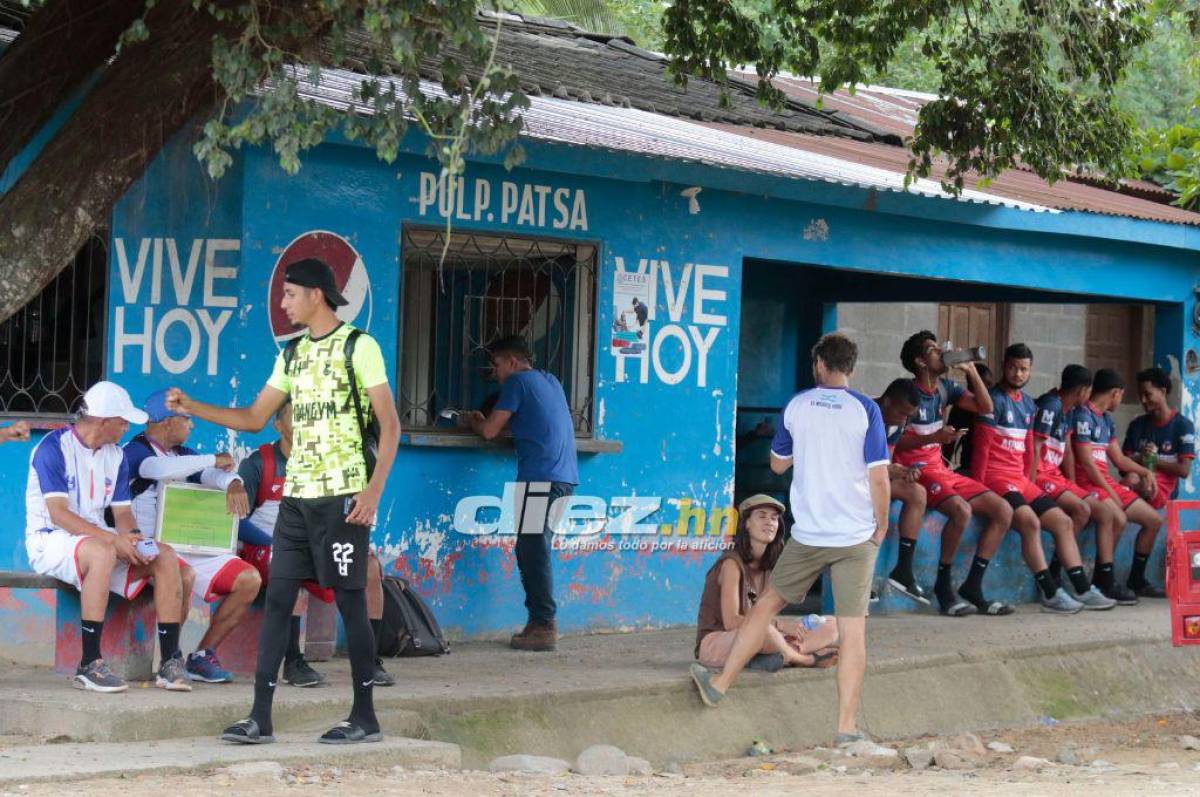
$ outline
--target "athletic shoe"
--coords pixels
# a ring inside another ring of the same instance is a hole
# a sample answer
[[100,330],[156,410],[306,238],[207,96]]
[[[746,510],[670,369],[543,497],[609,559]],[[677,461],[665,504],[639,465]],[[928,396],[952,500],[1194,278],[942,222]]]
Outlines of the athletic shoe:
[[925,606],[930,606],[931,602],[924,591],[915,581],[911,576],[898,576],[894,571],[888,578],[889,586],[919,604]]
[[1128,606],[1137,605],[1139,602],[1138,596],[1124,584],[1118,584],[1114,583],[1109,589],[1101,589],[1102,594],[1116,601],[1119,606]]
[[1074,597],[1082,604],[1085,610],[1096,610],[1100,611],[1112,609],[1117,605],[1117,600],[1106,596],[1094,586],[1092,586],[1086,591]]
[[1143,598],[1158,599],[1164,599],[1168,596],[1165,591],[1148,582],[1139,586],[1128,585],[1133,592],[1138,596]]
[[207,650],[193,652],[187,657],[186,668],[187,675],[191,680],[209,683],[228,683],[234,680],[233,673],[224,669],[213,651]]
[[192,687],[188,682],[186,675],[184,662],[181,654],[177,652],[174,656],[161,662],[155,683],[156,687],[171,691],[183,691],[188,692],[192,691]]
[[395,685],[395,680],[393,676],[385,670],[381,659],[376,658],[374,672],[374,686],[379,687],[389,687]]
[[114,693],[123,692],[128,689],[127,683],[113,673],[104,660],[100,658],[78,668],[73,680],[73,686],[78,689],[106,693]]
[[325,686],[325,680],[323,675],[311,667],[304,658],[300,657],[296,660],[284,662],[283,678],[284,682],[294,686],[303,688]]
[[1046,599],[1043,594],[1040,599],[1042,611],[1050,613],[1069,614],[1074,614],[1079,612],[1084,608],[1084,604],[1070,597],[1062,587],[1058,587],[1053,597]]

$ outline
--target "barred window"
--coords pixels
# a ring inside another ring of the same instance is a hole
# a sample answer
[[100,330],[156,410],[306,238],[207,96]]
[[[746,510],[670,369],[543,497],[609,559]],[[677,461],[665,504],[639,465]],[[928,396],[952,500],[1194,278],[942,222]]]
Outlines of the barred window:
[[107,233],[101,232],[93,236],[80,250],[73,261],[37,296],[0,326],[0,416],[65,418],[78,409],[79,401],[89,385],[102,378],[104,370],[108,266]]
[[590,436],[593,429],[596,249],[593,244],[538,238],[453,231],[447,239],[446,229],[405,227],[402,239],[403,266],[400,377],[401,422],[405,428],[428,428],[437,425],[439,413],[446,409],[488,411],[500,390],[492,377],[486,348],[500,337],[516,334],[524,337],[534,351],[534,366],[554,374],[564,387],[578,436]]

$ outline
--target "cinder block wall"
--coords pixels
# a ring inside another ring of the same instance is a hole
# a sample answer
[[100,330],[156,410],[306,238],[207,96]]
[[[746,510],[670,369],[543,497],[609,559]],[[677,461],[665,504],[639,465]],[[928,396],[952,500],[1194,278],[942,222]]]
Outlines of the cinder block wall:
[[900,348],[906,338],[917,330],[930,329],[936,333],[938,321],[938,305],[934,303],[839,303],[837,310],[838,329],[858,342],[859,358],[852,384],[858,391],[877,397],[894,378],[908,375],[899,362]]
[[1009,342],[1023,342],[1034,351],[1034,371],[1026,391],[1035,397],[1056,386],[1063,368],[1070,363],[1085,363],[1086,305],[1013,304],[1011,309]]

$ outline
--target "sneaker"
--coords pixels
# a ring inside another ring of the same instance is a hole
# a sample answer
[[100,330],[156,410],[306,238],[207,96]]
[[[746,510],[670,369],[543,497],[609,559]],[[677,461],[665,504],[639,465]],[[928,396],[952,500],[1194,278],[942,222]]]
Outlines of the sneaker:
[[1165,591],[1148,582],[1139,586],[1128,585],[1131,590],[1138,596],[1142,598],[1159,599],[1164,599],[1168,596]]
[[122,679],[114,674],[104,660],[100,658],[93,661],[89,664],[78,668],[73,679],[73,686],[78,689],[106,693],[114,693],[123,692],[128,689],[128,684]]
[[213,651],[201,650],[188,655],[186,663],[186,671],[189,678],[194,681],[209,683],[228,683],[234,680],[233,673],[224,669]]
[[1080,612],[1084,608],[1084,604],[1070,597],[1061,586],[1056,591],[1053,597],[1047,599],[1042,595],[1040,600],[1043,611],[1049,613],[1070,614],[1074,614]]
[[395,680],[393,676],[385,670],[382,660],[376,657],[374,673],[374,685],[377,687],[389,687],[395,685]]
[[1114,584],[1108,589],[1101,589],[1102,594],[1116,601],[1118,606],[1128,606],[1137,605],[1139,601],[1138,597],[1133,591],[1123,584]]
[[926,606],[930,606],[931,602],[924,591],[915,581],[911,576],[901,576],[893,572],[888,579],[888,583],[891,588],[899,592],[920,605]]
[[183,659],[181,653],[177,653],[172,657],[162,661],[155,682],[156,687],[171,691],[181,691],[188,692],[192,691],[192,687],[188,682]]
[[723,698],[724,694],[711,685],[711,675],[708,669],[697,662],[690,664],[689,670],[691,678],[697,689],[704,705],[710,708],[715,708]]
[[292,661],[284,662],[283,681],[291,685],[304,688],[324,686],[325,682],[324,676],[310,666],[305,658],[301,657]]
[[1087,591],[1077,595],[1076,598],[1083,606],[1085,610],[1097,610],[1102,611],[1114,608],[1117,604],[1116,600],[1106,596],[1099,590],[1095,586],[1091,586]]

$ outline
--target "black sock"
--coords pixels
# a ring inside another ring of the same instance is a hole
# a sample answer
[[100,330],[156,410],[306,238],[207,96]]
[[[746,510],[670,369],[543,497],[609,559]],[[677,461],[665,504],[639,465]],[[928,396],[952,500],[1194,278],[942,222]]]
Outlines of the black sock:
[[180,623],[170,623],[158,622],[158,629],[161,659],[165,661],[176,656],[180,652],[179,647]]
[[945,606],[949,606],[953,603],[956,596],[951,579],[951,564],[946,564],[940,563],[938,567],[934,588],[934,592],[940,603]]
[[353,680],[353,703],[348,720],[369,733],[379,732],[379,724],[373,707],[373,683],[375,668],[375,642],[366,610],[365,590],[350,590],[338,588],[334,592],[345,630]]
[[1114,586],[1114,566],[1112,562],[1105,563],[1097,563],[1094,571],[1092,583],[1103,593],[1108,594],[1111,592]]
[[1089,590],[1089,584],[1083,566],[1077,566],[1067,570],[1068,576],[1076,593],[1081,595]]
[[990,562],[989,560],[975,555],[968,575],[958,591],[961,595],[974,602],[982,601],[982,580]]
[[1062,565],[1056,554],[1055,555],[1048,564],[1048,568],[1050,572],[1056,579],[1060,579],[1060,572],[1062,568]]
[[916,540],[900,538],[898,544],[898,561],[892,573],[892,578],[910,585],[913,581],[912,564],[916,544]]
[[1045,598],[1049,599],[1053,598],[1058,588],[1058,584],[1048,569],[1035,573],[1035,578]]
[[103,630],[104,621],[95,621],[81,620],[82,659],[80,666],[83,667],[98,659],[102,658],[100,643]]
[[375,640],[376,658],[378,661],[378,647],[380,642],[383,622],[382,618],[370,620],[370,624],[374,640]]
[[1127,583],[1130,587],[1136,589],[1146,585],[1145,572],[1149,557],[1149,554],[1140,554],[1135,552],[1132,560],[1131,567]]
[[300,644],[301,616],[292,615],[290,619],[289,634],[286,651],[285,652],[284,661],[289,663],[299,660],[302,656]]
[[272,702],[281,664],[286,650],[290,625],[289,621],[301,583],[297,580],[278,577],[272,577],[268,583],[263,622],[260,630],[255,680],[254,701],[249,718],[255,721],[263,735],[273,734],[272,715]]
[[275,687],[275,677],[265,678],[261,675],[256,675],[256,679],[254,691],[254,700],[249,717],[259,725],[260,734],[264,736],[273,734],[272,716],[272,706]]

